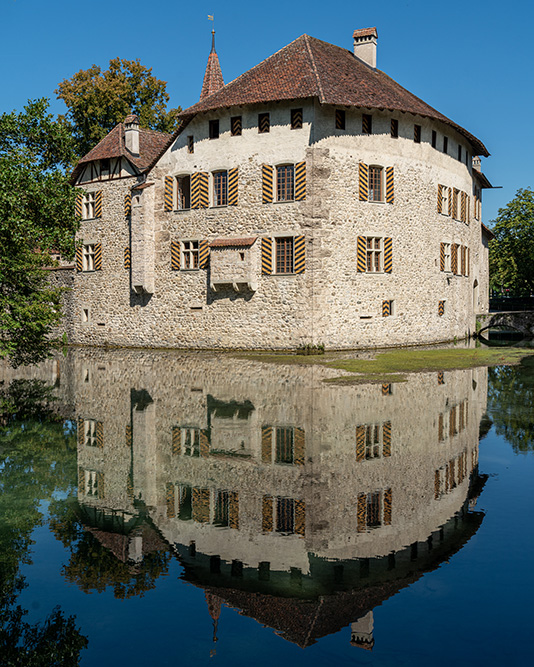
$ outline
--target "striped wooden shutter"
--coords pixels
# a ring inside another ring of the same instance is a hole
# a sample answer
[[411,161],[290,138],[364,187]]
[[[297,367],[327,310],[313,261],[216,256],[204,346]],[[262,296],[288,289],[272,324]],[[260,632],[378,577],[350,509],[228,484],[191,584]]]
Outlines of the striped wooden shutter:
[[171,451],[173,455],[181,455],[181,431],[180,427],[172,427]]
[[442,207],[443,203],[442,198],[442,192],[443,186],[440,184],[438,184],[437,206],[437,209],[438,213],[442,213]]
[[199,441],[200,440],[199,444],[200,454],[201,457],[208,457],[210,453],[210,445],[207,428],[200,431]]
[[166,500],[166,514],[167,518],[175,518],[175,488],[174,484],[170,482],[166,484],[166,492],[165,496]]
[[95,199],[94,214],[95,218],[101,218],[102,216],[102,191],[100,190],[95,193]]
[[273,532],[273,500],[272,496],[268,495],[264,495],[262,499],[262,532]]
[[367,254],[366,250],[367,246],[367,241],[366,237],[360,236],[357,239],[357,272],[366,272],[366,260]]
[[84,420],[80,418],[78,418],[77,423],[77,441],[78,447],[82,447],[84,445],[85,441],[84,424]]
[[294,238],[294,273],[299,274],[305,271],[305,236],[298,236]]
[[366,512],[367,498],[365,493],[359,493],[357,501],[357,532],[365,532],[366,526]]
[[305,431],[300,428],[294,428],[294,465],[304,465],[305,459]]
[[382,315],[383,317],[387,317],[391,315],[391,301],[389,300],[384,300],[382,303]]
[[82,215],[82,208],[83,192],[79,191],[78,191],[76,195],[75,202],[75,216],[77,217],[81,217]]
[[125,195],[124,202],[124,214],[127,219],[131,214],[131,192],[127,192]]
[[383,424],[383,457],[391,457],[391,423],[392,422],[388,421]]
[[83,269],[83,253],[82,248],[83,247],[79,246],[76,249],[75,256],[75,260],[76,270],[80,273]]
[[210,494],[209,489],[200,488],[194,487],[192,490],[192,517],[194,521],[201,523],[208,523],[210,516]]
[[209,247],[208,240],[199,240],[199,269],[206,269],[208,265],[209,255]]
[[191,208],[194,209],[207,208],[209,205],[209,190],[208,186],[209,180],[209,175],[205,172],[194,172],[191,177]]
[[301,500],[296,500],[294,504],[294,515],[295,519],[294,528],[295,533],[303,537],[305,536],[306,516],[306,506],[305,501]]
[[392,392],[392,387],[391,383],[383,383],[382,386],[382,395],[385,396],[390,395]]
[[359,201],[368,201],[368,165],[364,163],[360,162],[359,165]]
[[133,443],[132,434],[132,426],[130,425],[126,425],[125,430],[125,443],[126,447],[130,448],[131,447]]
[[466,255],[466,250],[465,246],[461,245],[459,246],[460,252],[460,269],[459,273],[463,276],[465,275]]
[[445,243],[441,242],[443,243],[440,243],[440,271],[445,271]]
[[306,199],[306,162],[304,161],[295,164],[295,201],[302,201]]
[[124,268],[126,269],[130,269],[131,267],[131,251],[129,247],[125,247],[127,248],[124,248]]
[[394,204],[394,167],[386,167],[386,203],[390,204]]
[[97,243],[95,244],[94,245],[94,270],[97,271],[102,270],[102,245],[101,243]]
[[470,249],[468,248],[465,250],[467,251],[466,266],[466,276],[469,276],[470,274]]
[[181,257],[180,248],[180,241],[172,241],[171,244],[171,270],[180,270],[180,255]]
[[239,495],[237,491],[229,492],[228,502],[229,504],[228,512],[229,516],[229,527],[235,529],[239,529]]
[[392,238],[386,237],[384,240],[384,273],[392,273]]
[[461,194],[461,220],[462,222],[466,222],[466,197],[467,197],[466,193],[462,191]]
[[168,212],[172,211],[174,207],[173,187],[174,178],[171,176],[165,176],[164,181],[164,211]]
[[232,206],[236,206],[238,203],[238,168],[233,168],[228,171],[228,205]]
[[385,525],[391,525],[392,517],[392,493],[391,489],[386,489],[384,492],[384,514],[383,516]]
[[438,419],[438,441],[440,442],[444,440],[444,417],[442,413],[440,413]]
[[356,428],[356,461],[360,461],[364,460],[365,456],[365,425],[358,425]]
[[448,215],[452,217],[453,207],[453,202],[452,191],[450,187],[448,188],[447,189],[448,209]]
[[271,463],[272,459],[272,434],[273,430],[271,426],[264,426],[261,430],[261,458],[263,463]]
[[261,241],[261,269],[263,275],[268,275],[272,274],[273,266],[273,239],[269,237],[264,237]]
[[102,472],[98,472],[96,476],[97,482],[97,495],[99,499],[104,499],[105,497],[105,488],[104,473]]
[[458,272],[458,244],[452,244],[451,247],[451,269],[453,274],[457,274]]
[[83,468],[82,467],[78,467],[78,498],[82,495],[84,495],[85,489],[85,473]]
[[101,449],[104,447],[104,439],[103,422],[97,422],[96,427],[96,439],[97,447]]
[[273,166],[264,164],[262,166],[262,203],[272,203],[273,199]]
[[444,314],[445,306],[445,302],[444,300],[440,300],[438,303],[438,314],[439,316],[443,316]]
[[442,371],[437,373],[437,384],[441,386],[442,385],[444,385],[444,372]]
[[471,202],[470,204],[471,199],[469,195],[467,193],[466,195],[466,204],[467,218],[466,220],[467,224],[470,224],[471,208]]

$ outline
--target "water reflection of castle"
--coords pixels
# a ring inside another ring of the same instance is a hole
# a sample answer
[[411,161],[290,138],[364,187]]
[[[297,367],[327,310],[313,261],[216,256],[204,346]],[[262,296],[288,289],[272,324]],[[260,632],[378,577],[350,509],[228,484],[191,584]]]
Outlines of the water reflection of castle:
[[[221,355],[79,350],[65,361],[72,379],[78,431],[79,497],[88,523],[109,522],[116,516],[136,517],[141,506],[184,566],[184,578],[205,589],[210,611],[215,618],[222,601],[281,633],[302,647],[351,623],[351,642],[370,649],[373,645],[373,608],[457,551],[478,528],[483,515],[469,510],[468,502],[477,492],[478,428],[486,400],[487,369],[415,375],[402,384],[341,387],[321,382],[325,372],[318,368],[260,364]],[[137,526],[123,546],[123,560],[143,559],[143,534]]]

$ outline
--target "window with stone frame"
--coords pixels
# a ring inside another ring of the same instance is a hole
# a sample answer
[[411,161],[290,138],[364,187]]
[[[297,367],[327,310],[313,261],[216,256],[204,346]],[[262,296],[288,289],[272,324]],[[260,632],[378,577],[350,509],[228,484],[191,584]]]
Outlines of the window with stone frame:
[[451,267],[451,243],[442,243],[441,245],[442,255],[441,266],[444,268],[440,269],[445,272],[451,272],[452,268]]
[[96,447],[97,445],[97,420],[87,419],[83,421],[84,437],[84,442],[85,446]]
[[176,210],[186,210],[190,209],[191,203],[191,179],[190,175],[176,176]]
[[375,165],[369,165],[369,188],[368,193],[369,201],[381,202],[384,198],[383,177],[383,167]]
[[285,165],[280,165],[276,167],[276,197],[278,202],[289,201],[294,201],[294,194],[295,168],[293,164],[289,164]]
[[87,272],[95,270],[95,244],[84,244],[82,247],[82,271]]
[[187,241],[181,241],[181,257],[180,268],[184,270],[191,270],[199,268],[199,240],[189,240]]
[[449,187],[442,185],[439,186],[440,191],[441,203],[441,208],[439,212],[443,215],[449,216],[449,199],[451,195],[450,192],[451,189]]
[[213,173],[213,194],[212,203],[213,207],[228,206],[228,173],[225,169],[224,171],[218,171]]
[[86,220],[95,218],[95,210],[96,192],[84,192],[82,196],[82,219]]
[[200,429],[195,427],[180,427],[181,445],[181,450],[184,456],[195,457],[200,457]]
[[280,274],[289,274],[294,272],[294,237],[275,237],[275,273]]
[[366,272],[383,272],[383,237],[366,237]]

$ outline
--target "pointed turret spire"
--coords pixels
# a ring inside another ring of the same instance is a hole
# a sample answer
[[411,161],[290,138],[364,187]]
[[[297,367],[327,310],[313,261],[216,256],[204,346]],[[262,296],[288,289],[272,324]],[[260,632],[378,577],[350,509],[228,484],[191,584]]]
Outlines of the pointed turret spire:
[[212,29],[212,45],[208,60],[202,88],[200,96],[201,101],[210,95],[216,92],[224,86],[224,83],[219,61],[215,48],[215,31]]

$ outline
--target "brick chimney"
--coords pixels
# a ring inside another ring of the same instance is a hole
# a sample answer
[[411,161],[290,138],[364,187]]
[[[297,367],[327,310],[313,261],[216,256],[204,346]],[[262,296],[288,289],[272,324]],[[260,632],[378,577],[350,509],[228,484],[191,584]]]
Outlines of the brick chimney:
[[353,34],[354,44],[354,55],[359,59],[374,69],[376,68],[377,36],[377,30],[376,27],[355,30]]
[[134,114],[129,114],[124,121],[125,145],[126,149],[130,151],[135,156],[139,156],[139,120],[138,116]]

